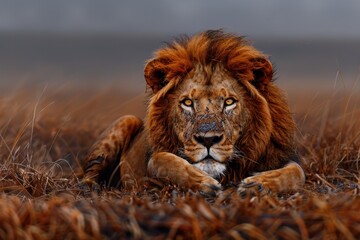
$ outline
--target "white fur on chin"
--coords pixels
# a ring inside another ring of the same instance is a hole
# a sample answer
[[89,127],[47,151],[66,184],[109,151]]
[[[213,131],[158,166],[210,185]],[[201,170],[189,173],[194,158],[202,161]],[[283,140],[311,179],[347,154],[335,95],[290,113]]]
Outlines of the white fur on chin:
[[195,167],[205,172],[214,178],[218,178],[222,176],[224,173],[226,169],[226,168],[225,164],[220,163],[213,160],[203,160],[203,161],[193,164]]

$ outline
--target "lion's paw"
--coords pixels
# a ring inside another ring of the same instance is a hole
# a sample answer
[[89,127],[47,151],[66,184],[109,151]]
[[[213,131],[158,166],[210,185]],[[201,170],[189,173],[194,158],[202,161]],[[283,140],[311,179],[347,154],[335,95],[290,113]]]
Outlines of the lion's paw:
[[200,193],[207,195],[216,195],[216,193],[222,189],[221,185],[218,181],[213,178],[209,176],[203,176],[201,182],[199,183],[197,187]]
[[241,195],[248,193],[254,195],[263,195],[271,193],[276,193],[292,191],[299,189],[305,182],[305,175],[302,168],[296,163],[292,162],[282,168],[258,173],[253,176],[244,179],[241,183],[238,190]]
[[244,179],[240,184],[237,191],[242,197],[246,197],[261,196],[267,195],[274,191],[276,191],[277,187],[277,183],[276,179],[272,179],[271,177],[267,177],[266,174],[264,175],[257,175],[250,177]]
[[241,183],[238,188],[237,191],[240,196],[244,198],[246,197],[263,196],[268,194],[271,193],[271,190],[263,185],[264,184],[253,182],[249,182],[251,183]]

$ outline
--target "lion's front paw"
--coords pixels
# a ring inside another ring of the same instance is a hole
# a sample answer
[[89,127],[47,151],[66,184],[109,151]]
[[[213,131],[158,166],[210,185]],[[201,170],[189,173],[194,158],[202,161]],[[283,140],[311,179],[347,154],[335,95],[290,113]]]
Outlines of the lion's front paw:
[[196,190],[206,194],[211,193],[209,194],[215,193],[219,190],[221,190],[221,184],[215,179],[209,175],[205,172],[191,165],[187,165],[186,170],[187,176],[187,181],[188,187],[194,190]]
[[275,193],[293,191],[299,189],[304,184],[305,180],[305,175],[301,167],[296,163],[292,162],[284,167],[279,169],[262,172],[250,177],[244,179],[240,185],[238,191],[242,195],[249,193],[253,195],[263,195],[268,194],[272,192]]
[[216,180],[210,176],[204,175],[202,178],[202,179],[199,184],[198,183],[196,188],[201,192],[208,194],[216,193],[218,191],[222,189],[221,184]]
[[249,183],[242,182],[239,186],[237,190],[237,191],[241,197],[248,197],[259,196],[263,196],[267,194],[271,193],[271,189],[265,186],[261,183],[255,182],[247,182]]
[[269,194],[272,192],[275,192],[279,190],[278,184],[279,185],[278,179],[271,174],[265,173],[264,173],[246,178],[242,181],[238,188],[238,193],[243,197],[250,196],[261,196]]
[[205,193],[215,193],[221,188],[221,184],[215,179],[209,175],[205,172],[195,167],[185,160],[171,153],[164,152],[160,152],[153,155],[153,157],[149,160],[147,172],[150,177],[167,180],[178,185],[179,186],[184,189],[188,189]]

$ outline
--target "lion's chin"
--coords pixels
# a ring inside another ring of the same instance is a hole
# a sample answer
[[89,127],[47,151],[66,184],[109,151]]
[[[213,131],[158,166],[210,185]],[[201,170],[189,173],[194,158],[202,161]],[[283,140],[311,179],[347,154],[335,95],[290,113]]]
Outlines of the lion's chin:
[[226,169],[226,168],[225,164],[218,162],[212,159],[206,159],[192,165],[205,172],[214,178],[220,178],[224,173]]

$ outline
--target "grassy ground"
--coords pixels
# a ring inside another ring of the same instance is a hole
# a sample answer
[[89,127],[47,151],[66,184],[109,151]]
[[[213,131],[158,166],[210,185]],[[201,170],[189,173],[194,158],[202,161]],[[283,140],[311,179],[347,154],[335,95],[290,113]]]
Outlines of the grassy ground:
[[298,147],[307,179],[305,187],[298,192],[256,198],[240,198],[231,186],[214,198],[191,192],[182,192],[174,186],[160,186],[155,182],[150,182],[136,190],[106,190],[96,193],[82,187],[77,174],[81,174],[79,163],[96,137],[108,124],[122,114],[132,113],[142,117],[144,113],[143,96],[132,97],[119,90],[88,91],[63,87],[56,89],[15,90],[1,93],[0,108],[0,239],[102,239],[137,238],[220,239],[277,239],[360,239],[360,115],[359,96],[350,92],[331,91],[327,93],[317,94],[307,91],[289,93],[289,97],[299,129],[297,135]]

